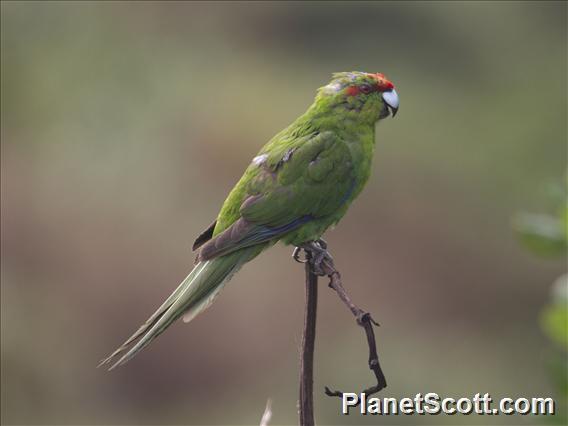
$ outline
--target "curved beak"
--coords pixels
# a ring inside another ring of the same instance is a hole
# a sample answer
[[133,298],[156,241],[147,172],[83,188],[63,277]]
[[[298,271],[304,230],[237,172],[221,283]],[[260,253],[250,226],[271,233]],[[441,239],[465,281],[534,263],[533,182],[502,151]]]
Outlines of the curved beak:
[[386,91],[382,93],[382,98],[385,103],[390,110],[393,118],[396,114],[399,108],[399,98],[397,93],[395,89],[393,88],[392,90]]

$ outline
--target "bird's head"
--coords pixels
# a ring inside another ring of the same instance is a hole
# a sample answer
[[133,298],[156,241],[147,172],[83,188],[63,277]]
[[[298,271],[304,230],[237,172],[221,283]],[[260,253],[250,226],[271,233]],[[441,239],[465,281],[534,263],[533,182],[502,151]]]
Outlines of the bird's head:
[[333,78],[329,84],[319,89],[315,102],[324,108],[331,108],[335,111],[344,112],[353,117],[357,116],[366,121],[375,122],[390,115],[395,116],[399,107],[398,95],[393,84],[383,74],[377,73],[351,72],[334,73]]

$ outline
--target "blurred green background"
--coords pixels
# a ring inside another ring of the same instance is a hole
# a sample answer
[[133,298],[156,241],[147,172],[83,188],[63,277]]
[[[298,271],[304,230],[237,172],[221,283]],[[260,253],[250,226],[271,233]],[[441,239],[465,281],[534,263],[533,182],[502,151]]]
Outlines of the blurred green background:
[[[554,396],[555,388],[545,365],[551,343],[539,327],[539,314],[548,301],[550,283],[566,269],[566,261],[535,258],[520,245],[511,227],[511,217],[520,210],[546,211],[553,207],[546,190],[548,182],[563,178],[566,164],[567,71],[566,2],[365,3],[1,2],[2,269],[2,422],[6,424],[258,424],[268,397],[273,400],[273,424],[297,424],[298,353],[304,300],[303,269],[290,259],[291,247],[277,246],[248,265],[232,280],[216,303],[190,325],[176,324],[148,349],[125,367],[109,373],[95,367],[97,362],[132,332],[175,287],[192,265],[191,241],[212,221],[229,190],[264,142],[308,108],[318,87],[326,84],[332,72],[356,70],[385,73],[397,86],[402,106],[396,118],[379,123],[373,177],[340,226],[326,235],[351,295],[382,324],[377,331],[381,360],[389,385],[382,395],[402,397],[431,391],[456,398],[488,392],[494,397]],[[535,424],[548,419],[516,416],[404,416],[384,418],[340,415],[339,400],[324,396],[323,385],[355,391],[372,384],[363,332],[322,280],[316,349],[315,402],[319,424]]]

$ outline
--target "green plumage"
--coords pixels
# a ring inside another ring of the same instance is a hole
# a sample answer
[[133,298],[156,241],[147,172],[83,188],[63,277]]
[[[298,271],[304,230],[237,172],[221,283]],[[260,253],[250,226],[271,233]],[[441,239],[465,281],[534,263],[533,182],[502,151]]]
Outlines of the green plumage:
[[195,246],[201,246],[194,269],[166,301],[137,332],[101,364],[109,362],[117,356],[122,355],[112,368],[130,359],[183,314],[188,321],[209,306],[222,287],[241,266],[278,241],[295,245],[319,239],[326,230],[340,220],[369,178],[375,142],[375,121],[390,115],[382,94],[385,81],[392,86],[382,75],[353,72],[336,74],[328,85],[320,89],[312,106],[299,118],[269,141],[253,160],[224,203],[214,225],[198,238]]

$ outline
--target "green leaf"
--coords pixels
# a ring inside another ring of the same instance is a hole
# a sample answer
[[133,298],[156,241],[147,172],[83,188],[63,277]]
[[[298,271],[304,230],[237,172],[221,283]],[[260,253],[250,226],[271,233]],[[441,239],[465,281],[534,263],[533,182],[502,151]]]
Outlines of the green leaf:
[[541,320],[542,327],[549,338],[565,348],[568,349],[568,331],[565,323],[568,321],[568,311],[565,306],[560,306],[556,305],[547,307],[542,313]]
[[543,256],[559,256],[566,253],[568,245],[568,238],[566,232],[566,226],[562,221],[552,216],[543,214],[521,213],[516,215],[513,222],[513,226],[520,237],[523,244],[536,254]]
[[563,275],[557,279],[552,288],[552,296],[553,300],[543,311],[540,318],[541,326],[547,336],[568,351],[568,275]]

